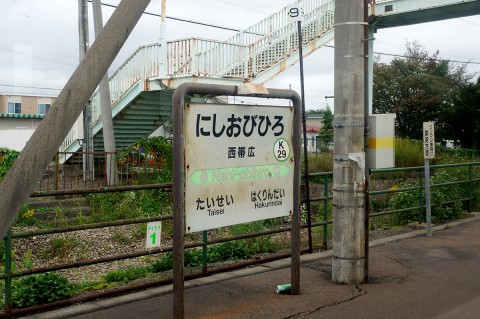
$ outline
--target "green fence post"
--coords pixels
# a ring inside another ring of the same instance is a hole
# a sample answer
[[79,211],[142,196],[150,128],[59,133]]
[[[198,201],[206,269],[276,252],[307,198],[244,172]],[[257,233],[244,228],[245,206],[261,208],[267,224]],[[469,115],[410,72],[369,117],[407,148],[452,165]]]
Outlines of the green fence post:
[[11,296],[12,291],[11,282],[11,230],[9,230],[6,237],[5,238],[5,310],[6,314],[11,314],[12,303]]
[[469,164],[468,175],[469,184],[468,193],[469,200],[468,203],[468,212],[471,213],[472,201],[472,190],[473,186],[472,175],[472,164]]
[[207,271],[207,247],[207,232],[208,231],[204,230],[202,235],[203,239],[202,254],[202,270],[205,274]]
[[327,250],[327,233],[328,227],[327,223],[328,219],[328,175],[324,175],[324,194],[323,203],[324,201],[323,213],[324,221],[325,223],[323,227],[323,248]]

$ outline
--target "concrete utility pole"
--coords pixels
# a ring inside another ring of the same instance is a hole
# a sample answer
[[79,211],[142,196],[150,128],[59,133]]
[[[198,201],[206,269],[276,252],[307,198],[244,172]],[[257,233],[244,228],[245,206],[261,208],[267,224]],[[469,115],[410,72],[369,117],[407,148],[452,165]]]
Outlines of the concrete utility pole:
[[[103,131],[103,138],[105,154],[105,168],[108,186],[114,186],[117,182],[117,170],[115,153],[116,151],[112,113],[110,93],[108,75],[108,71],[102,79],[99,86]],[[96,39],[98,37],[103,27],[102,11],[101,6],[101,0],[92,0],[95,35]]]
[[365,165],[364,142],[365,94],[365,80],[364,25],[364,0],[335,0],[335,69],[334,92],[335,100],[334,123],[333,212],[333,246],[332,279],[337,283],[359,284],[365,280],[365,233],[364,229],[365,221]]
[[[85,153],[93,151],[93,140],[92,138],[90,121],[91,117],[91,108],[89,103],[87,102],[84,107],[83,114],[83,129],[84,135],[82,147],[82,151],[84,152],[83,159],[83,164],[84,180],[93,180],[93,155],[87,154]],[[88,0],[78,0],[78,9],[79,43],[79,62],[81,62],[89,49],[89,38],[88,15]]]
[[81,113],[84,106],[88,101],[148,5],[151,0],[122,0],[102,31],[53,104],[49,112],[42,121],[21,153],[0,184],[0,238],[4,238],[22,206],[27,200],[37,183],[41,178],[45,169],[58,150],[60,146]]
[[166,76],[167,65],[166,61],[167,57],[167,35],[166,12],[166,0],[162,0],[161,7],[161,20],[159,32],[160,33],[159,38],[159,78],[165,78]]

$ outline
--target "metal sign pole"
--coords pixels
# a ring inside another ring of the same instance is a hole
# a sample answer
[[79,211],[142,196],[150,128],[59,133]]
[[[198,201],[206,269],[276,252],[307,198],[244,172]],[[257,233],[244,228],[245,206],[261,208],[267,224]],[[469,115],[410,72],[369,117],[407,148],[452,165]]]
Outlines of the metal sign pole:
[[305,105],[304,75],[303,58],[303,48],[302,31],[303,9],[300,3],[295,3],[288,6],[288,14],[290,22],[297,22],[298,47],[299,53],[300,82],[301,92],[302,118],[303,145],[304,149],[303,156],[304,154],[304,164],[305,194],[307,218],[308,230],[308,236],[309,252],[313,251],[312,235],[311,228],[311,212],[310,197],[309,182],[308,159],[308,144],[306,124]]
[[185,207],[185,155],[184,151],[185,139],[184,131],[185,103],[185,95],[190,94],[204,94],[212,96],[234,96],[238,95],[267,98],[288,99],[293,102],[292,144],[294,167],[292,186],[293,190],[293,202],[291,238],[291,294],[299,294],[300,288],[300,179],[301,127],[301,100],[296,92],[289,90],[267,89],[265,94],[247,90],[245,94],[239,93],[240,87],[232,86],[184,83],[175,90],[172,103],[173,111],[173,151],[174,155],[173,168],[173,255],[173,315],[175,319],[184,318],[184,243],[185,223],[184,219]]
[[430,237],[432,236],[431,213],[431,207],[430,184],[430,169],[429,160],[435,158],[435,147],[434,126],[434,122],[423,122],[423,143],[425,166],[425,194],[426,210],[427,236]]
[[431,214],[431,205],[430,184],[430,172],[429,159],[425,159],[424,163],[425,167],[425,190],[426,210],[426,214],[427,232],[427,236],[430,237],[432,236]]

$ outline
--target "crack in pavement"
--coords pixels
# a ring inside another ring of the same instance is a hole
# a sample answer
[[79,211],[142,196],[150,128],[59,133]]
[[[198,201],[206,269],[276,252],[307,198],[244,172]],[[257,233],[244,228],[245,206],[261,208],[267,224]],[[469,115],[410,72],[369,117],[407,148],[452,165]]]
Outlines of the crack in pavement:
[[286,317],[282,319],[287,319],[298,318],[301,316],[307,316],[319,311],[325,308],[330,307],[331,307],[351,301],[368,293],[367,292],[367,291],[357,286],[355,286],[355,288],[352,292],[352,294],[356,294],[355,295],[343,300],[335,301],[331,303],[318,307],[312,311],[308,311],[300,312],[296,314]]
[[407,265],[398,259],[381,253],[379,253],[379,255],[386,258],[394,261],[401,265],[403,267],[410,270],[412,269],[412,267]]
[[387,276],[391,279],[395,279],[398,284],[402,284],[408,281],[409,277],[411,276],[414,271],[414,267],[406,264],[406,263],[401,261],[401,260],[391,256],[379,253],[379,255],[385,258],[393,261],[400,265],[400,266],[404,268],[404,274],[400,274],[397,276],[392,276],[394,275]]

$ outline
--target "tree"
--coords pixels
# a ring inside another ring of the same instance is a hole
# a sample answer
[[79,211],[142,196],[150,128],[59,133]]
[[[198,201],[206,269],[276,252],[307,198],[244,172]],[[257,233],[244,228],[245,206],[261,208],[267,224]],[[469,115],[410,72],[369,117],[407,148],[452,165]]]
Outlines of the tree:
[[394,58],[390,64],[381,63],[376,59],[374,66],[373,109],[375,113],[397,113],[397,126],[396,130],[397,136],[415,139],[422,139],[421,133],[422,123],[426,121],[435,121],[438,127],[445,125],[440,122],[442,112],[452,106],[453,100],[458,93],[459,88],[467,83],[471,76],[466,73],[465,67],[452,67],[447,60],[438,59],[438,51],[430,56],[422,46],[416,42],[406,42],[406,58]]
[[333,114],[328,105],[326,109],[326,110],[323,111],[323,126],[319,133],[318,138],[320,142],[320,146],[324,147],[328,147],[329,143],[333,142]]
[[441,113],[441,120],[444,124],[441,134],[444,136],[449,136],[449,139],[454,141],[455,145],[467,148],[480,150],[480,76],[475,83],[468,83],[461,86],[458,93],[453,100],[453,107],[447,108]]

